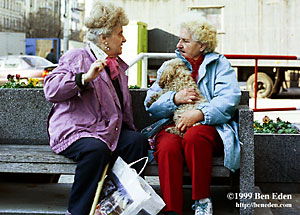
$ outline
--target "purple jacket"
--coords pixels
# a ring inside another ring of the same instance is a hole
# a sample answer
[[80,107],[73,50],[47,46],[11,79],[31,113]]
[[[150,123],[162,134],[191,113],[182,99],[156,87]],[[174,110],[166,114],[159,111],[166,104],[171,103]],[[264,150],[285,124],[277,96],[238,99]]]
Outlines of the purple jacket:
[[92,137],[97,138],[105,142],[112,152],[114,151],[117,145],[121,129],[122,123],[125,123],[129,129],[136,130],[133,122],[133,118],[130,93],[128,87],[128,77],[125,75],[125,71],[128,67],[126,63],[119,58],[120,73],[118,78],[123,97],[123,111],[116,92],[110,78],[104,69],[95,80],[89,83],[85,89],[81,90],[76,86],[75,79],[76,74],[82,72],[86,73],[89,69],[91,65],[96,59],[88,47],[80,49],[74,49],[69,51],[60,58],[58,67],[45,78],[44,85],[44,91],[46,99],[54,104],[48,116],[48,130],[50,141],[50,146],[55,153],[59,153],[64,150],[75,141],[83,137]]

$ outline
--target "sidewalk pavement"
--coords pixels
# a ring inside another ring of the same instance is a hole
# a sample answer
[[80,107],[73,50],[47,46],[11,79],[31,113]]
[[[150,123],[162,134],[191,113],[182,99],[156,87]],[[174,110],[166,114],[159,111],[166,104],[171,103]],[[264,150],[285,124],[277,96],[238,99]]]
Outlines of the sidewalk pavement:
[[[71,189],[71,183],[55,184],[32,184],[10,183],[0,183],[0,215],[63,215],[66,210],[68,195]],[[292,199],[282,200],[277,200],[273,199],[267,200],[256,200],[256,204],[267,204],[270,202],[273,204],[292,204],[292,207],[272,208],[263,207],[255,208],[255,215],[296,215],[300,214],[300,194],[292,194]],[[238,215],[239,211],[237,207],[236,202],[227,198],[227,195],[230,191],[229,187],[219,186],[212,186],[211,191],[214,211],[214,215]],[[184,203],[184,215],[194,215],[194,212],[191,208],[193,201],[188,197],[191,196],[191,190],[188,186],[184,191],[185,198]],[[255,193],[259,193],[260,191],[258,187],[256,187]]]

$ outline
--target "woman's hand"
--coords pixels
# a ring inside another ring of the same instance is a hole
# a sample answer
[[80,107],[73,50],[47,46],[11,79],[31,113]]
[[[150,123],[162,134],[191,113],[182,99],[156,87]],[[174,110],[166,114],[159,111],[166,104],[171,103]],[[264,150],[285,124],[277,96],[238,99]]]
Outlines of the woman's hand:
[[201,110],[191,110],[184,112],[180,117],[178,123],[176,125],[177,129],[178,129],[182,132],[186,131],[188,128],[192,127],[195,123],[203,120],[204,118],[204,116]]
[[103,60],[100,59],[96,60],[93,64],[92,63],[88,72],[82,75],[82,80],[83,78],[84,84],[85,84],[93,80],[97,77],[107,64],[106,65],[106,60]]
[[181,104],[191,103],[194,104],[196,100],[200,100],[199,96],[194,88],[186,88],[176,93],[174,97],[174,102],[177,106]]

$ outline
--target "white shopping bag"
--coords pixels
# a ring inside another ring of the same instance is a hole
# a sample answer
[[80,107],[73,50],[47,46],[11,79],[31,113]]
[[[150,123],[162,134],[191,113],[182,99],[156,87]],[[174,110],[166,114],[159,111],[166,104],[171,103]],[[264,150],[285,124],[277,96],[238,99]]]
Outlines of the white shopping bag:
[[97,215],[154,215],[158,213],[165,205],[165,204],[158,194],[157,195],[153,189],[143,178],[139,176],[142,171],[138,174],[131,166],[136,163],[144,159],[146,160],[144,167],[147,163],[147,157],[139,160],[135,162],[128,165],[122,158],[118,157],[112,169],[108,173],[103,186],[99,200],[99,204],[97,206],[94,214]]
[[139,181],[142,187],[151,197],[151,198],[144,201],[143,206],[143,210],[148,213],[139,213],[139,215],[149,214],[154,215],[158,214],[165,205],[164,201],[162,199],[147,182],[141,177],[139,177]]

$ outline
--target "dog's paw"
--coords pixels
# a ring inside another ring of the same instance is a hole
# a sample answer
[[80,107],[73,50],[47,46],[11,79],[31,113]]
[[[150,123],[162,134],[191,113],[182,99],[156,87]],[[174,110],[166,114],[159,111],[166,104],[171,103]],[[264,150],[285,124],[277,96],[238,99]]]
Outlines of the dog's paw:
[[175,127],[170,127],[165,129],[166,131],[166,132],[178,135],[181,137],[185,136],[183,135],[185,134],[181,132]]

